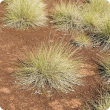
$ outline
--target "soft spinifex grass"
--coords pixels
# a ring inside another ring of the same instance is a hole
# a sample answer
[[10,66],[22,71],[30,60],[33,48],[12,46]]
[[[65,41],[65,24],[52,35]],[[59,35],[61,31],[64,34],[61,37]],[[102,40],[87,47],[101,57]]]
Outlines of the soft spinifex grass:
[[88,100],[88,104],[86,104],[83,110],[108,110],[110,106],[110,93],[108,92],[104,92],[106,93],[100,93],[100,94],[97,99],[98,100]]
[[94,26],[98,25],[97,24],[97,22],[100,22],[100,18],[103,17],[103,14],[106,13],[110,12],[109,10],[110,6],[110,4],[107,4],[109,3],[105,0],[90,0],[90,4],[87,4],[85,5],[83,10],[82,11],[84,18],[85,21],[84,22],[89,25]]
[[104,15],[103,13],[103,16],[100,20],[100,22],[98,22],[98,26],[96,26],[100,29],[98,29],[100,33],[101,33],[106,36],[108,36],[109,39],[110,35],[110,14],[109,13],[105,13]]
[[81,75],[79,74],[78,69],[80,68],[81,60],[81,59],[77,57],[76,59],[75,55],[75,51],[73,50],[73,46],[71,46],[68,44],[61,41],[60,43],[56,42],[57,43],[52,43],[46,44],[44,43],[39,47],[35,50],[32,51],[26,55],[26,59],[25,59],[21,61],[21,65],[18,69],[15,75],[17,79],[17,83],[15,83],[19,86],[23,86],[23,88],[30,89],[35,91],[47,93],[47,90],[51,90],[54,89],[59,92],[63,92],[65,93],[73,90],[74,86],[74,85],[78,85],[82,84],[82,81],[78,79],[83,75]]
[[93,12],[94,11],[98,13],[103,13],[109,11],[110,5],[107,1],[108,0],[90,0],[90,6]]
[[100,87],[99,90],[96,86],[97,93],[98,94],[94,97],[90,99],[91,98],[85,97],[84,102],[83,110],[108,110],[108,109],[110,106],[110,88],[108,84],[106,84],[103,80],[101,84],[100,83]]
[[88,36],[84,34],[78,34],[80,35],[76,35],[74,38],[76,44],[77,43],[79,47],[84,47],[88,48],[92,47],[92,41],[89,36]]
[[103,77],[107,79],[109,79],[110,75],[110,56],[108,52],[106,56],[97,55],[99,56],[99,59],[95,60],[95,61],[98,66],[99,72],[102,76]]
[[96,109],[97,110],[107,110],[110,106],[110,93],[107,93],[103,95],[101,94],[100,98],[101,97],[98,101],[97,103],[99,104],[95,105],[94,105]]
[[82,9],[83,19],[83,24],[85,25],[83,29],[91,32],[96,35],[96,40],[101,41],[99,42],[107,40],[110,35],[110,30],[109,32],[110,26],[110,17],[109,13],[110,13],[109,7],[110,9],[110,4],[105,0],[90,0],[90,4],[86,4],[83,10]]
[[102,45],[101,52],[110,52],[110,38]]
[[42,0],[12,0],[12,2],[7,6],[5,14],[5,18],[3,19],[4,21],[4,26],[7,26],[13,28],[15,27],[16,28],[26,29],[30,27],[36,28],[34,27],[39,26],[44,26],[46,21],[47,20],[45,10],[44,12],[45,8],[45,5]]
[[66,31],[68,30],[73,31],[74,29],[78,29],[78,30],[82,27],[82,23],[81,25],[80,21],[82,18],[80,15],[79,9],[80,11],[80,6],[78,6],[74,3],[70,2],[67,3],[63,1],[62,1],[58,4],[59,3],[55,4],[53,12],[53,15],[51,16],[53,20],[52,21],[53,24],[55,24],[54,26],[59,30],[66,30]]

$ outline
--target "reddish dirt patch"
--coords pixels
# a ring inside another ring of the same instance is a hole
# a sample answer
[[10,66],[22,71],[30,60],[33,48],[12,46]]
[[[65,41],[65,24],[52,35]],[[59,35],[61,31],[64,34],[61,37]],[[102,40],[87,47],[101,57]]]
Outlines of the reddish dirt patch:
[[0,89],[0,92],[6,93],[10,93],[10,90],[8,88],[4,88],[4,87]]
[[[14,69],[15,62],[19,62],[18,61],[17,57],[22,58],[22,54],[26,51],[24,50],[31,50],[37,46],[38,47],[43,41],[50,42],[54,42],[58,37],[59,39],[65,36],[65,41],[69,41],[67,40],[71,38],[71,35],[67,34],[68,35],[63,35],[66,34],[60,31],[57,31],[50,25],[46,27],[39,27],[36,29],[32,29],[23,31],[15,29],[3,28],[2,27],[2,21],[0,21],[1,26],[0,37],[0,105],[3,110],[82,110],[82,101],[83,103],[85,97],[92,98],[90,97],[94,97],[98,94],[97,93],[96,87],[98,90],[100,83],[99,78],[94,71],[90,72],[92,68],[97,69],[93,67],[92,57],[96,58],[97,49],[93,49],[88,51],[87,49],[78,50],[77,55],[82,56],[85,60],[86,58],[86,65],[87,66],[83,65],[84,67],[81,71],[82,74],[86,74],[87,76],[83,78],[84,83],[85,81],[85,86],[76,86],[76,90],[72,92],[69,94],[60,94],[60,95],[56,92],[52,93],[52,96],[47,97],[41,94],[35,94],[31,91],[20,90],[15,88],[14,86],[14,82],[17,81],[10,75],[13,73]],[[4,16],[3,12],[5,9],[3,1],[0,5],[0,18]],[[53,5],[53,0],[47,0],[46,2],[48,6],[47,10],[51,10],[51,9]],[[54,1],[58,1],[59,0],[54,0]]]
[[72,109],[77,108],[82,105],[81,104],[81,103],[79,99],[73,99],[69,101],[68,101],[64,99],[63,99],[59,101],[55,100],[55,101],[48,104],[51,106],[52,106],[53,110],[64,110],[63,106],[64,107],[66,107],[67,109],[67,107]]

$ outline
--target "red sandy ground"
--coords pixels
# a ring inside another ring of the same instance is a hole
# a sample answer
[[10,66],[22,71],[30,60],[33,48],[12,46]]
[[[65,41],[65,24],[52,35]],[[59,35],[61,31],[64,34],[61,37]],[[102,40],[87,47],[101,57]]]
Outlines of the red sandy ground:
[[[0,23],[1,24],[0,35],[0,107],[4,110],[82,110],[83,102],[84,102],[86,98],[92,98],[96,97],[97,93],[97,89],[98,89],[100,85],[99,82],[99,78],[94,71],[97,69],[93,66],[94,64],[91,59],[92,57],[96,58],[96,53],[98,53],[98,50],[94,48],[95,49],[90,50],[84,49],[79,51],[77,54],[85,58],[86,60],[86,64],[84,64],[82,69],[80,72],[83,74],[88,75],[81,80],[85,81],[85,85],[76,87],[75,91],[70,93],[71,94],[63,94],[53,93],[52,96],[47,96],[36,94],[32,94],[32,91],[28,91],[16,89],[14,86],[15,79],[11,77],[11,73],[12,74],[14,70],[13,65],[14,67],[14,62],[18,61],[17,57],[22,58],[22,53],[26,50],[30,50],[33,48],[39,46],[42,41],[47,40],[47,42],[53,42],[59,37],[63,37],[64,33],[60,31],[57,31],[50,25],[46,27],[39,27],[36,29],[32,29],[24,31],[19,30],[15,29],[3,28],[2,25],[2,20]],[[47,6],[47,10],[51,10],[52,6],[53,8],[53,0],[47,0],[46,2]],[[3,13],[5,9],[3,1],[0,5],[0,18],[4,16]],[[69,34],[64,37],[68,38],[72,37]],[[58,1],[59,0],[54,0],[54,1]],[[50,35],[50,40],[49,38]]]

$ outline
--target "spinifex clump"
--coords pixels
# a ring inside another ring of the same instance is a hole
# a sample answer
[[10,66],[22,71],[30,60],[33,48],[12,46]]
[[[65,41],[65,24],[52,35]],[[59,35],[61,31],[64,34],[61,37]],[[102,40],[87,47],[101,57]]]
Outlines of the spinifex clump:
[[[99,91],[98,95],[95,100],[91,99],[93,100],[88,99],[84,101],[86,101],[86,104],[84,104],[84,109],[82,110],[109,110],[110,104],[110,90],[109,86],[106,88],[102,88],[99,90],[97,91]],[[105,89],[107,90],[104,90]]]
[[13,0],[11,1],[6,1],[7,5],[8,4],[6,8],[5,17],[3,18],[4,22],[4,26],[7,26],[13,28],[28,29],[30,27],[35,28],[37,26],[44,26],[46,21],[47,20],[45,10],[44,12],[45,6],[45,5],[42,0]]
[[88,36],[84,34],[80,34],[75,36],[74,35],[74,40],[73,44],[75,44],[79,47],[91,48],[92,46],[92,39]]
[[101,78],[102,80],[103,78],[103,82],[109,84],[110,84],[110,51],[103,51],[103,55],[102,53],[97,54],[97,59],[94,59],[94,61],[96,65],[98,68],[98,73],[100,74]]
[[109,110],[110,104],[110,93],[108,92],[109,93],[101,94],[100,98],[97,103],[99,104],[95,105],[97,104],[94,105],[96,109],[97,110]]
[[62,1],[58,4],[59,3],[55,4],[52,17],[52,22],[57,29],[59,30],[63,30],[67,31],[67,30],[71,31],[82,28],[82,23],[81,25],[80,21],[82,18],[80,14],[80,10],[79,12],[80,6],[78,6],[74,3],[70,2],[67,3],[63,1]]
[[85,4],[83,8],[81,13],[83,17],[82,23],[86,26],[83,27],[83,30],[90,32],[88,33],[93,33],[90,35],[95,36],[94,39],[95,37],[95,41],[99,42],[103,42],[108,40],[110,36],[110,12],[109,8],[110,10],[110,4],[106,1],[108,0],[89,0],[90,2]]
[[79,79],[82,75],[79,74],[78,70],[80,67],[81,61],[82,63],[81,58],[75,57],[75,51],[73,50],[73,46],[70,46],[69,44],[62,42],[58,43],[57,41],[56,43],[44,44],[46,43],[41,44],[41,46],[35,50],[29,53],[27,57],[26,55],[26,59],[22,60],[21,63],[20,67],[18,68],[16,73],[15,75],[17,79],[17,83],[15,83],[24,87],[24,88],[33,90],[41,92],[47,93],[47,90],[51,90],[54,89],[58,91],[59,92],[63,92],[65,93],[73,90],[74,86],[75,85],[79,85],[82,83]]

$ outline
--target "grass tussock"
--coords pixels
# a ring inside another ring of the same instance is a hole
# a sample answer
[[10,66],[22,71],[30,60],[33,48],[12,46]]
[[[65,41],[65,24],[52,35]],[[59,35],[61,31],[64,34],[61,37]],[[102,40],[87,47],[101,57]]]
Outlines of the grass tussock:
[[101,52],[110,52],[110,38],[102,45]]
[[88,48],[92,47],[92,41],[89,36],[88,36],[84,34],[78,34],[80,35],[76,35],[74,38],[74,42],[80,47],[84,47]]
[[98,100],[98,105],[94,105],[96,109],[97,110],[107,110],[110,106],[110,93],[107,93],[102,95],[102,93],[100,97],[102,98]]
[[87,102],[89,103],[86,103],[84,109],[82,110],[109,110],[110,104],[110,93],[109,89],[107,90],[104,91],[106,92],[102,92],[102,90],[99,91],[99,95],[98,95],[96,100],[89,100],[89,98]]
[[[77,30],[81,32],[85,32],[90,33],[90,36],[94,36],[92,37],[96,39],[94,39],[92,40],[99,42],[107,41],[110,37],[110,9],[110,4],[105,0],[89,0],[89,3],[85,3],[83,6],[79,6],[76,4],[71,2],[65,3],[67,2],[62,1],[58,4],[59,3],[55,4],[52,17],[52,22],[57,29],[62,30],[68,30],[72,31],[72,32]],[[97,37],[93,37],[95,36]]]
[[83,110],[110,110],[110,88],[109,84],[105,84],[103,81],[100,86],[100,87],[97,92],[98,92],[97,96],[96,97],[92,97],[94,98],[92,99],[87,98],[85,101]]
[[5,16],[3,19],[4,21],[4,26],[7,26],[13,28],[28,29],[30,27],[35,28],[37,26],[44,26],[46,21],[47,20],[45,10],[44,12],[45,6],[45,5],[42,0],[14,0],[10,1],[10,0],[5,2],[9,3],[9,6],[8,4],[6,9]]
[[109,79],[110,77],[110,55],[104,56],[97,55],[100,56],[98,57],[100,58],[95,61],[98,66],[99,72],[104,78]]
[[82,11],[83,21],[84,27],[83,29],[93,33],[93,34],[97,35],[96,39],[101,39],[98,41],[103,41],[108,39],[110,36],[110,14],[109,16],[110,10],[109,11],[110,5],[108,2],[109,1],[103,0],[90,0],[90,3],[88,4],[89,3],[85,4],[85,5]]
[[[104,84],[109,85],[110,87],[110,54],[107,50],[106,53],[102,55],[98,54],[97,55],[97,59],[94,60],[97,67],[97,70],[99,71],[97,71],[99,74]],[[109,90],[110,91],[110,88],[108,88]],[[110,94],[110,92],[108,93]]]
[[82,19],[80,15],[79,8],[80,10],[80,6],[78,6],[74,3],[70,2],[67,3],[63,1],[62,1],[58,4],[57,2],[54,7],[53,14],[51,17],[52,17],[52,23],[54,24],[55,28],[57,28],[59,30],[63,30],[67,31],[68,30],[72,31],[76,29],[80,30],[79,29],[83,26],[82,25],[79,21]]
[[59,92],[63,92],[65,93],[73,90],[74,86],[74,85],[78,85],[82,84],[82,81],[78,79],[83,75],[81,75],[79,74],[78,69],[80,69],[81,61],[82,63],[81,58],[75,57],[75,51],[73,50],[73,46],[71,46],[68,44],[61,41],[60,43],[56,42],[57,43],[53,43],[47,44],[43,43],[40,47],[33,51],[29,53],[26,59],[22,60],[20,64],[21,64],[17,71],[15,75],[17,79],[17,83],[19,87],[20,85],[27,89],[29,89],[41,92],[47,93],[47,90],[51,90],[54,89]]

